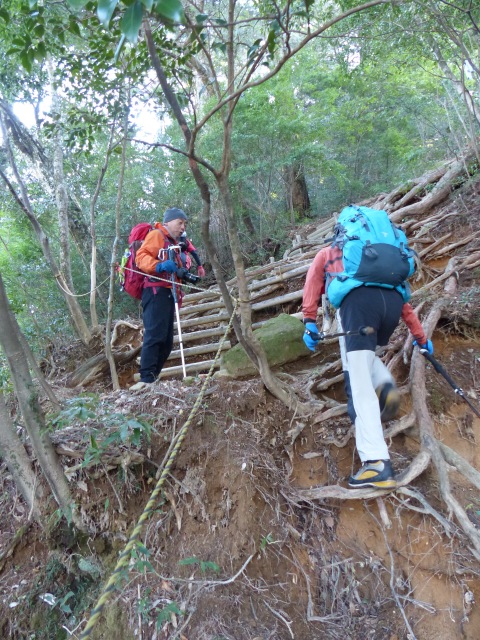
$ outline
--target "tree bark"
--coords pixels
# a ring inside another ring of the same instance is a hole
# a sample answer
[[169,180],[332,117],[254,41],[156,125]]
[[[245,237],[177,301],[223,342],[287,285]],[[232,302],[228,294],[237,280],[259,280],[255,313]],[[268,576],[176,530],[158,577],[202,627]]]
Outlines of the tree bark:
[[10,316],[13,323],[15,324],[22,347],[30,363],[30,365],[36,377],[38,382],[43,389],[47,397],[55,408],[60,409],[60,404],[53,391],[50,385],[49,385],[36,361],[35,357],[19,326],[15,316],[11,311]]
[[44,528],[41,506],[46,497],[46,493],[44,489],[40,484],[32,468],[30,460],[16,432],[8,411],[3,392],[0,388],[0,456],[4,459],[16,485],[26,503],[31,516]]
[[291,213],[291,223],[295,224],[295,212],[304,216],[307,215],[311,207],[306,180],[303,168],[300,163],[296,163],[285,168],[284,171],[286,190],[286,195],[287,205]]
[[17,328],[11,319],[8,301],[4,287],[2,278],[0,273],[0,343],[7,358],[13,381],[15,393],[31,443],[39,464],[57,503],[65,516],[70,516],[76,519],[75,509],[70,490],[61,465],[47,432],[45,420],[30,373],[26,356],[17,333]]
[[53,117],[57,119],[55,134],[53,141],[53,176],[55,196],[57,210],[60,242],[60,267],[70,290],[74,291],[71,270],[70,243],[69,237],[68,214],[68,198],[65,183],[62,143],[62,135],[60,99],[57,92],[57,88],[53,78],[52,63],[48,59],[47,67],[50,83],[50,88],[52,95],[52,109]]

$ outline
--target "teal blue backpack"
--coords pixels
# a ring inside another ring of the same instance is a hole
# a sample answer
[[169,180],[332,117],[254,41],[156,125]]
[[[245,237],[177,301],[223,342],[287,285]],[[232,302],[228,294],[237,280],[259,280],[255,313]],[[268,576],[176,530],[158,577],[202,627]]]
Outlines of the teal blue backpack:
[[362,286],[377,286],[398,290],[406,303],[410,298],[410,288],[406,280],[414,273],[415,268],[414,251],[409,247],[407,238],[403,230],[393,224],[385,211],[371,209],[363,206],[351,205],[342,210],[334,229],[334,239],[332,246],[337,246],[342,250],[344,271],[340,273],[327,273],[326,283],[328,299],[334,307],[338,308],[344,298],[352,289]]

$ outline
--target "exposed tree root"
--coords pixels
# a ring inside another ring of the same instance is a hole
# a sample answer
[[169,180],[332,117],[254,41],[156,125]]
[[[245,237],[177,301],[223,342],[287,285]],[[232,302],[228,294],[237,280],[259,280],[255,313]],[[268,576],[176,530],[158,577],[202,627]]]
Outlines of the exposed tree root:
[[[67,381],[67,386],[72,388],[81,385],[86,385],[98,378],[108,373],[109,369],[109,364],[105,353],[101,352],[83,363],[69,377]],[[125,364],[133,360],[140,352],[141,345],[126,352],[118,351],[112,354],[117,365]]]

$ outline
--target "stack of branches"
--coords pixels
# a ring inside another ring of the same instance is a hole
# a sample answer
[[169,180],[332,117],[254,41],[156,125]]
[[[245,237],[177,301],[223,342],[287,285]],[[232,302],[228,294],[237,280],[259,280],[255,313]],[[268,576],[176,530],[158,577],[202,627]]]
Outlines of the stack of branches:
[[[472,246],[479,237],[478,229],[455,240],[453,230],[448,228],[448,223],[454,226],[458,218],[469,211],[459,209],[463,204],[460,196],[452,203],[448,197],[454,189],[458,189],[470,179],[471,166],[475,158],[473,150],[461,158],[406,184],[390,193],[359,203],[388,211],[393,222],[401,222],[424,265],[417,274],[417,287],[413,297],[414,302],[420,301],[429,293],[433,293],[448,276],[443,263],[468,245]],[[246,271],[253,314],[253,329],[257,328],[280,311],[299,317],[305,276],[313,258],[331,237],[336,220],[336,213],[320,221],[315,230],[304,237],[297,235],[291,248],[285,252],[281,260],[250,268]],[[217,286],[206,289],[185,295],[180,313],[182,337],[187,374],[193,374],[208,371],[230,318]],[[120,330],[126,322],[118,322],[112,335],[111,346],[115,363],[126,366],[139,355],[142,331],[142,324],[130,323],[136,338],[125,343]],[[109,364],[105,354],[101,352],[83,364],[71,374],[67,382],[69,387],[84,386],[109,374]],[[174,349],[170,355],[169,364],[161,373],[162,379],[176,377],[182,374],[178,344],[178,332],[175,328]],[[459,261],[457,269],[474,269],[478,260],[474,255]],[[226,283],[234,297],[236,290],[236,277]],[[232,334],[222,347],[227,351],[235,342]]]

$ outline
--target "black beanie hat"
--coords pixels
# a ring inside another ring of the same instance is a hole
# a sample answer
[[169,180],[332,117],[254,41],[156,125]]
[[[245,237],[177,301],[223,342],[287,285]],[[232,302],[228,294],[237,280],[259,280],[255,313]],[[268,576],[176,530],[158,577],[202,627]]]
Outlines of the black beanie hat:
[[188,220],[187,216],[184,211],[176,207],[172,207],[167,209],[164,214],[163,219],[163,223],[167,223],[173,220],[178,219]]

